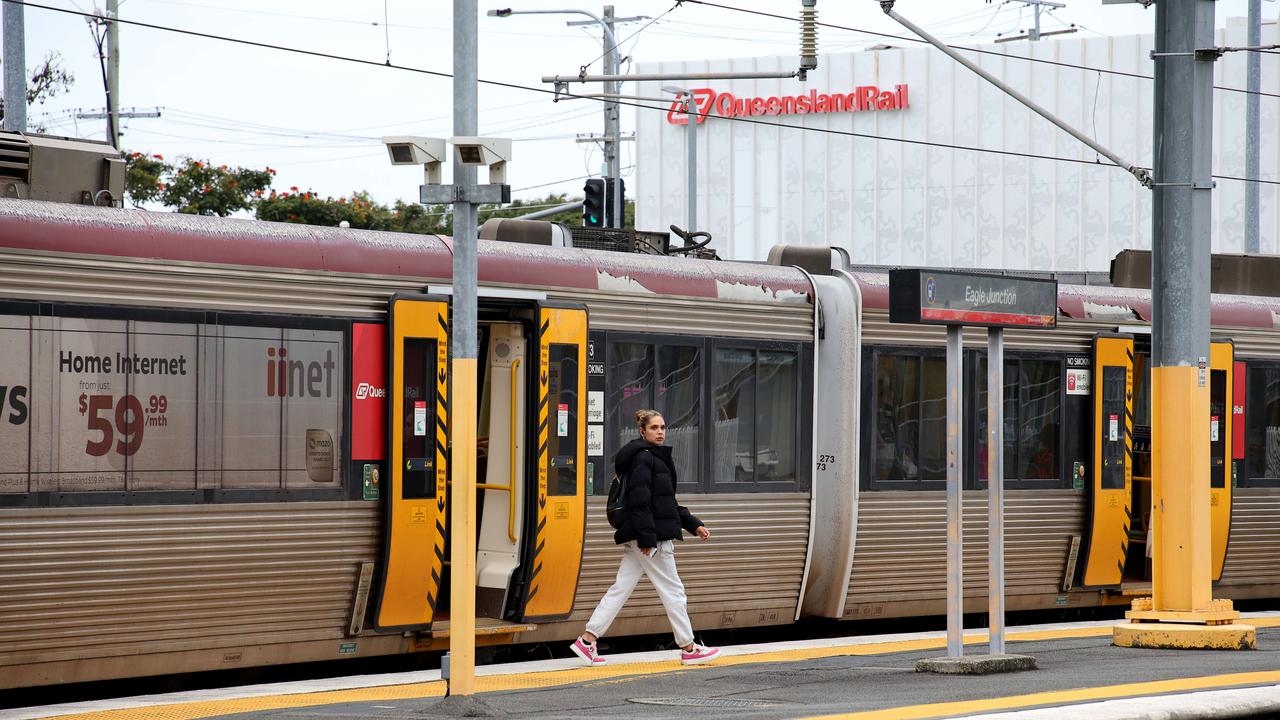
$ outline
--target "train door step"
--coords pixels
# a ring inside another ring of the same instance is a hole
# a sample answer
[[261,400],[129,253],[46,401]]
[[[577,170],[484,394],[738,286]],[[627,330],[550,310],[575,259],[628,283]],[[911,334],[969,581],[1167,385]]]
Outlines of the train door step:
[[[535,630],[538,625],[529,623],[514,623],[495,618],[488,618],[480,617],[475,620],[475,632],[476,636],[495,635],[508,635]],[[431,638],[447,638],[450,634],[450,622],[447,618],[433,622],[430,634]]]
[[1132,582],[1130,583],[1122,583],[1120,589],[1120,594],[1126,596],[1150,596],[1153,591],[1153,586],[1151,582]]

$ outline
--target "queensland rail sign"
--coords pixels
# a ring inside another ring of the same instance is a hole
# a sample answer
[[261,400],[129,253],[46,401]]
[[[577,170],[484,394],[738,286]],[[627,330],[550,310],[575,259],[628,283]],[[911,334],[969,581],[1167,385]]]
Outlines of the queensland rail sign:
[[920,269],[890,270],[890,321],[902,323],[976,326],[1039,328],[1044,329],[1056,327],[1057,309],[1057,280]]

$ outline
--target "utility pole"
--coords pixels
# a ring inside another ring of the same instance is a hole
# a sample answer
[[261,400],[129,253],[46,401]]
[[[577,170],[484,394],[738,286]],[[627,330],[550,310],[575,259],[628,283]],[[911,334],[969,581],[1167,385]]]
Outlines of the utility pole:
[[3,9],[3,33],[4,93],[5,101],[3,127],[7,130],[27,131],[27,119],[24,5],[5,1]]
[[[620,182],[619,143],[620,138],[619,109],[617,101],[611,101],[604,104],[605,134],[604,149],[607,177],[614,179],[613,188],[613,196],[607,199],[613,211],[607,214],[614,220],[611,226],[621,228],[624,224],[622,210],[622,190]],[[607,29],[603,38],[606,48],[604,62],[605,74],[618,74],[620,62],[614,29],[614,6],[606,5],[603,10],[604,23]],[[605,83],[605,92],[611,95],[617,95],[620,83]]]
[[[450,695],[468,696],[474,694],[475,668],[475,582],[476,533],[468,521],[475,520],[475,482],[477,410],[476,380],[478,351],[477,304],[477,212],[473,199],[465,191],[477,186],[477,168],[454,163],[453,177],[456,200],[453,204],[453,294],[451,332],[451,411],[450,423],[452,474],[450,531],[452,552],[450,611],[450,674],[447,687]],[[477,0],[453,0],[454,136],[475,136],[478,128],[478,27]]]
[[113,115],[115,119],[114,121],[116,132],[113,147],[120,149],[120,139],[124,133],[120,130],[120,122],[127,119],[150,118],[157,118],[162,117],[160,107],[149,110],[140,110],[135,107],[128,110],[120,110],[117,105],[114,111],[109,108],[98,111],[78,111],[75,115],[76,120],[99,119],[108,119],[107,129],[110,134],[113,125],[111,121]]
[[1214,0],[1166,0],[1156,3],[1154,78],[1152,249],[1152,477],[1153,595],[1133,601],[1128,622],[1113,629],[1114,644],[1125,646],[1242,649],[1256,645],[1256,630],[1233,623],[1239,618],[1230,601],[1212,599],[1209,453],[1209,330],[1212,174],[1213,63],[1219,55],[1214,50]]
[[[1247,52],[1246,146],[1245,195],[1245,253],[1260,253],[1259,218],[1260,187],[1258,182],[1260,145],[1259,124],[1260,61],[1261,52]],[[1247,45],[1253,47],[1261,47],[1261,0],[1248,0]]]
[[119,34],[119,0],[107,0],[107,25],[106,40],[108,57],[107,62],[108,85],[107,94],[107,138],[113,147],[120,149],[119,114],[119,75],[120,71],[119,54],[120,43]]
[[[611,226],[619,228],[624,226],[624,204],[620,170],[620,110],[616,99],[622,83],[617,80],[603,82],[603,92],[606,97],[615,98],[604,104],[604,133],[601,139],[606,166],[606,177],[615,179],[611,186],[615,189],[608,201],[610,212],[605,214],[612,219]],[[615,17],[615,7],[607,4],[603,9],[603,17],[592,21],[574,21],[565,23],[569,26],[581,26],[598,22],[602,27],[602,43],[605,50],[603,67],[605,76],[617,76],[620,71],[620,55],[614,27],[619,24],[635,22],[646,19],[642,16],[623,18]]]

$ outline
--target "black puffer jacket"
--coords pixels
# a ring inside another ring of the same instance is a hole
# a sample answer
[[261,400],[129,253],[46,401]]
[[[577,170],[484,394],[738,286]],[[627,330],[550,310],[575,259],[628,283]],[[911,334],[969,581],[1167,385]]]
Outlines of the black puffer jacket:
[[635,539],[640,548],[655,548],[658,541],[682,539],[682,528],[694,534],[703,523],[677,502],[675,496],[676,472],[670,447],[653,445],[638,437],[623,447],[615,457],[615,468],[619,476],[627,475],[627,516],[622,526],[614,532],[615,543],[622,544]]

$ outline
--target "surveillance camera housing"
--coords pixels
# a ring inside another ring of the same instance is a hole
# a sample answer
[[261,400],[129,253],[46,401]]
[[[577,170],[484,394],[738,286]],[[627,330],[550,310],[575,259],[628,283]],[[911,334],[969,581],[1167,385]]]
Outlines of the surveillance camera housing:
[[442,162],[446,159],[446,144],[443,139],[414,136],[388,136],[382,138],[382,142],[387,148],[390,161],[394,165],[423,165]]
[[451,139],[454,148],[455,160],[462,166],[489,166],[490,184],[504,184],[506,164],[512,157],[512,146],[510,138],[498,138],[459,136]]
[[456,161],[463,166],[488,166],[508,161],[511,157],[511,140],[507,138],[465,137],[455,137],[451,139],[454,147]]

